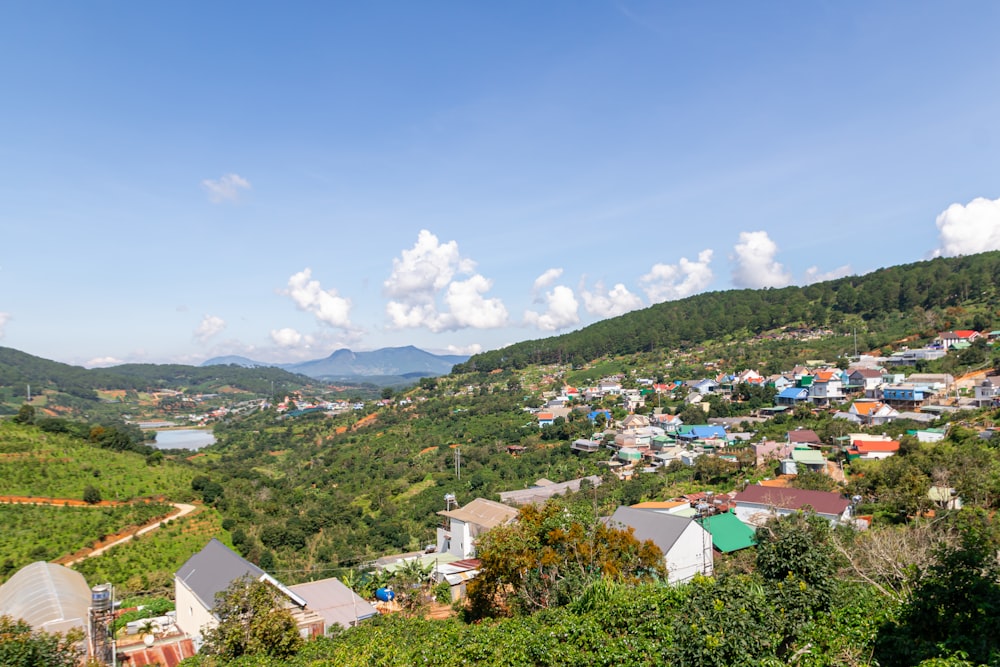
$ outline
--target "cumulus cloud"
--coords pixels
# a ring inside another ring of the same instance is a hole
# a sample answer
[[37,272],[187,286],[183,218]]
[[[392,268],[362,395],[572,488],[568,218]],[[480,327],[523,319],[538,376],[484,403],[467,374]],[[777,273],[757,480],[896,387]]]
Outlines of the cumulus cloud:
[[[506,308],[500,298],[487,298],[483,295],[492,288],[492,281],[475,272],[475,262],[460,255],[456,241],[441,243],[435,235],[422,229],[413,248],[402,251],[400,257],[394,258],[392,272],[383,284],[384,292],[390,299],[385,309],[393,328],[425,327],[434,332],[464,328],[496,328],[506,324],[508,315]],[[438,299],[442,292],[447,311],[439,310]],[[470,276],[463,280],[455,280],[458,275]]]
[[0,338],[4,338],[6,324],[11,320],[11,315],[6,312],[0,312]]
[[314,342],[311,336],[303,334],[292,328],[286,328],[285,328],[270,331],[270,336],[273,342],[278,346],[282,348],[292,348],[304,345],[309,346]]
[[806,271],[805,280],[805,284],[810,284],[838,279],[853,274],[853,268],[848,264],[836,268],[826,272],[821,272],[817,266],[809,267]]
[[772,241],[766,231],[740,232],[739,241],[734,248],[734,257],[733,282],[737,287],[746,288],[785,287],[791,283],[791,275],[774,259],[778,249],[776,244]]
[[947,256],[966,255],[1000,249],[1000,199],[991,200],[980,197],[973,200],[966,205],[956,203],[951,205],[936,218],[936,225],[938,229],[941,246],[933,252],[934,256]]
[[88,360],[83,365],[88,368],[101,368],[119,365],[125,363],[123,360],[109,356],[99,357]]
[[210,338],[216,335],[225,329],[226,325],[225,321],[221,318],[217,316],[205,315],[201,322],[194,332],[195,338],[201,342],[205,342]]
[[544,331],[555,331],[579,323],[580,319],[578,314],[579,304],[572,289],[563,285],[556,285],[553,289],[545,293],[544,302],[547,307],[545,311],[541,313],[531,310],[526,311],[524,317],[526,323]]
[[550,268],[541,275],[534,281],[533,292],[538,293],[554,284],[557,279],[563,274],[563,268]]
[[604,318],[617,316],[643,307],[643,303],[640,297],[632,293],[621,283],[616,283],[612,289],[606,291],[603,282],[599,281],[595,284],[593,291],[587,289],[582,282],[579,292],[588,313]]
[[350,329],[351,325],[349,316],[352,305],[350,298],[340,297],[335,289],[324,290],[319,281],[311,279],[311,268],[307,268],[289,277],[287,288],[283,293],[291,298],[298,308],[315,316],[320,322],[336,328]]
[[713,275],[710,265],[714,250],[706,249],[699,253],[696,262],[682,257],[677,264],[655,264],[648,273],[639,279],[650,303],[660,303],[666,301],[680,299],[705,290],[712,283]]
[[220,203],[228,201],[234,202],[238,200],[241,190],[249,190],[252,188],[248,180],[234,173],[224,175],[217,180],[205,179],[200,183],[208,195],[210,201],[214,203]]

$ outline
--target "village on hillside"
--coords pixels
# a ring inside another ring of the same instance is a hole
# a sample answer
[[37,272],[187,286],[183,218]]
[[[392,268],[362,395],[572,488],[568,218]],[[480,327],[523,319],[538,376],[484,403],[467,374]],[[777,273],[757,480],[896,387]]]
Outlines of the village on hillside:
[[[554,429],[568,420],[588,419],[593,436],[572,440],[570,448],[582,456],[598,456],[611,479],[628,480],[672,466],[697,466],[714,459],[757,472],[729,491],[703,491],[620,507],[602,519],[609,527],[630,531],[639,541],[651,541],[662,552],[667,583],[678,584],[715,573],[716,560],[756,546],[756,530],[772,518],[809,511],[832,525],[867,531],[873,518],[857,511],[864,498],[835,491],[797,488],[791,481],[804,474],[828,476],[832,488],[843,488],[845,462],[886,459],[900,452],[901,440],[880,433],[878,428],[902,419],[915,426],[905,433],[920,442],[940,442],[947,430],[929,426],[943,414],[999,404],[1000,378],[983,370],[957,378],[945,373],[911,372],[917,364],[999,339],[1000,332],[946,331],[926,348],[904,350],[885,357],[860,355],[841,365],[817,361],[765,376],[750,368],[682,381],[663,381],[621,374],[603,378],[593,386],[541,391],[542,405],[524,408],[539,429]],[[107,630],[117,612],[103,587],[90,588],[79,573],[54,563],[38,562],[22,569],[0,587],[0,613],[23,617],[35,628],[64,631],[73,628],[84,630],[86,654],[107,662],[116,657],[136,667],[159,664],[169,667],[196,653],[220,618],[213,610],[219,594],[240,579],[265,582],[274,589],[279,605],[290,612],[302,637],[324,636],[332,627],[350,628],[373,616],[403,611],[410,597],[433,593],[445,615],[466,599],[468,586],[480,573],[477,546],[486,532],[517,521],[520,508],[600,487],[608,478],[593,475],[572,479],[539,479],[529,487],[501,492],[498,498],[475,497],[462,505],[449,493],[440,512],[436,540],[421,551],[385,556],[369,564],[376,575],[390,582],[394,573],[411,572],[413,585],[396,590],[390,585],[380,586],[368,600],[334,577],[291,586],[213,538],[174,574],[175,609],[145,622],[130,622],[117,637]],[[761,423],[783,421],[788,414],[827,412],[843,427],[825,439],[809,428],[789,428],[782,438],[753,438]],[[311,414],[337,414],[365,407],[344,401],[330,402],[294,395],[275,406],[282,420]],[[746,401],[747,387],[756,388],[757,407],[737,417],[709,417],[712,402]],[[963,501],[954,488],[937,484],[928,491],[929,507],[959,509]],[[382,398],[380,407],[407,406],[412,398],[401,395]],[[510,444],[505,453],[517,458],[526,448]],[[684,407],[671,412],[658,407],[665,400]],[[545,385],[559,382],[558,374],[543,377]],[[990,439],[993,431],[984,428],[978,437]]]

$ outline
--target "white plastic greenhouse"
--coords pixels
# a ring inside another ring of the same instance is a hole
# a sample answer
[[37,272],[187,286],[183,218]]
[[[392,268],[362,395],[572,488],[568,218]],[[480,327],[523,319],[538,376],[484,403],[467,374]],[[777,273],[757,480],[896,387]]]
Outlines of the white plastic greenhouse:
[[87,632],[88,612],[91,601],[91,591],[82,574],[61,565],[40,561],[22,568],[0,587],[0,615],[8,615],[16,619],[24,619],[33,629],[62,633],[74,628]]

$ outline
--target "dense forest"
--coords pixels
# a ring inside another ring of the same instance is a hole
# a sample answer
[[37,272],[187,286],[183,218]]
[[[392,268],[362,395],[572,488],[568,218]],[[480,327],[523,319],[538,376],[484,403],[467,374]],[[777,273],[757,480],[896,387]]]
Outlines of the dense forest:
[[[486,372],[500,368],[523,368],[531,364],[567,363],[579,366],[601,357],[697,346],[706,340],[739,337],[747,338],[787,326],[828,327],[847,332],[854,328],[914,333],[955,327],[986,328],[1000,303],[1000,251],[962,257],[944,258],[881,269],[871,273],[799,287],[711,292],[660,304],[595,323],[582,330],[540,340],[527,341],[476,355],[453,369],[456,374],[472,371]],[[947,309],[960,306],[967,314],[961,318],[947,315]]]

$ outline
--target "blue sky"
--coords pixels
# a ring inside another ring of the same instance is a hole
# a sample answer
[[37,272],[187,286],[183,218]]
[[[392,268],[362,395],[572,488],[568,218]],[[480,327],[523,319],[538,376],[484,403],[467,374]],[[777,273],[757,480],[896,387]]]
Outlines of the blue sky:
[[51,359],[94,366],[128,361],[193,363],[226,353],[275,362],[317,358],[343,346],[358,350],[413,344],[432,351],[470,352],[567,331],[619,313],[709,290],[799,284],[940,256],[1000,248],[1000,6],[995,3],[845,2],[596,2],[202,3],[73,2],[5,3],[0,12],[0,344]]

